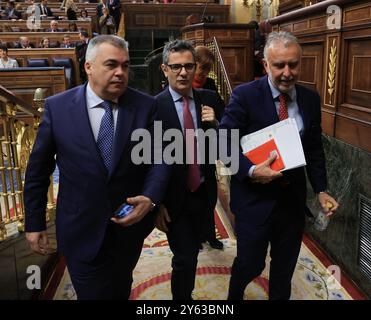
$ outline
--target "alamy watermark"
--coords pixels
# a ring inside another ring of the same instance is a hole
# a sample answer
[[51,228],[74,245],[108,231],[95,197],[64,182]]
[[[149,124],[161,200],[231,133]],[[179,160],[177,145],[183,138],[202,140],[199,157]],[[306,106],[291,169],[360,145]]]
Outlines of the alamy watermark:
[[[181,130],[173,128],[164,131],[162,125],[162,121],[155,121],[153,132],[146,129],[137,129],[132,132],[131,141],[138,142],[133,148],[131,154],[131,159],[134,164],[158,164],[165,163],[169,165],[178,164],[193,164],[197,158],[197,164],[215,164],[215,160],[220,160],[228,167],[228,171],[220,174],[233,174],[237,173],[239,166],[239,156],[240,152],[239,143],[239,129],[233,129],[229,130],[223,129],[216,130],[211,128],[206,130],[198,129],[188,129],[184,132]],[[187,140],[186,153],[185,157],[185,141]],[[195,148],[198,152],[196,158],[194,153]],[[197,140],[197,150],[194,146]]]
[[28,276],[26,281],[26,285],[29,290],[40,289],[41,289],[41,270],[39,266],[35,265],[29,265],[26,270],[26,273],[31,275],[29,276]]

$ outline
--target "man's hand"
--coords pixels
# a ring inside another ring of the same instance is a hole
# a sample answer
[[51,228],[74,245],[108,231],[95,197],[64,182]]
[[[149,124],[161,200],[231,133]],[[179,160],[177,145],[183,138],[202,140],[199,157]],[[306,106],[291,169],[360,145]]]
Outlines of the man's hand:
[[267,160],[257,165],[256,166],[252,174],[252,178],[253,182],[264,184],[270,183],[272,181],[277,178],[282,177],[282,173],[279,172],[271,169],[270,167],[271,163],[273,163],[277,156],[275,155],[271,155]]
[[155,225],[157,229],[166,233],[168,230],[167,223],[170,223],[171,221],[170,217],[166,208],[164,205],[160,205],[159,208],[157,215],[156,213],[155,221]]
[[325,192],[320,192],[318,195],[318,201],[319,201],[323,211],[328,214],[325,215],[328,217],[334,214],[337,209],[338,209],[339,205],[336,200]]
[[119,224],[124,227],[129,226],[138,222],[143,219],[146,214],[153,208],[151,199],[147,197],[143,196],[135,196],[137,197],[127,198],[127,203],[134,206],[134,209],[128,215],[123,218],[120,218],[112,217],[111,220],[116,223]]
[[211,122],[217,124],[217,118],[216,120],[214,109],[208,106],[204,105],[202,105],[201,114],[201,118],[202,122]]
[[30,245],[31,249],[35,252],[43,255],[47,255],[49,252],[49,241],[48,236],[46,230],[39,232],[27,232],[26,234],[26,238]]

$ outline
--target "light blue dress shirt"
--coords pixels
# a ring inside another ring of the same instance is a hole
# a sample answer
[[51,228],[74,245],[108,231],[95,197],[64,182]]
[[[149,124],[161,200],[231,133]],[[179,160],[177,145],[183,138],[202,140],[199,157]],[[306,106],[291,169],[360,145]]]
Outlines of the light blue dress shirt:
[[[100,105],[104,100],[102,99],[93,91],[88,83],[86,87],[86,101],[88,114],[92,130],[94,135],[95,141],[97,141],[99,131],[102,118],[105,112],[104,108]],[[112,108],[114,120],[114,133],[116,130],[117,125],[118,107],[114,103]]]

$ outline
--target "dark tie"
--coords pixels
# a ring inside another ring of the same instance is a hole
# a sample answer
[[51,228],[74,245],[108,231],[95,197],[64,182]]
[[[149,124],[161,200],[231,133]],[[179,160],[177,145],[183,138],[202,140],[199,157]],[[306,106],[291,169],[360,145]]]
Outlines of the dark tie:
[[[199,166],[197,163],[197,142],[195,134],[195,129],[193,119],[191,113],[189,109],[189,104],[188,97],[183,97],[183,112],[184,130],[186,146],[186,152],[188,163],[188,174],[187,183],[188,187],[192,192],[198,189],[201,182]],[[186,131],[188,128],[188,132]]]
[[284,120],[288,118],[287,103],[286,105],[287,99],[287,94],[280,94],[279,99],[280,104],[279,105],[279,110],[278,114],[279,118],[280,121]]
[[113,154],[114,130],[114,122],[112,109],[109,101],[102,101],[101,106],[106,110],[102,118],[99,131],[97,140],[97,144],[101,154],[104,163],[108,171],[112,170],[111,169]]

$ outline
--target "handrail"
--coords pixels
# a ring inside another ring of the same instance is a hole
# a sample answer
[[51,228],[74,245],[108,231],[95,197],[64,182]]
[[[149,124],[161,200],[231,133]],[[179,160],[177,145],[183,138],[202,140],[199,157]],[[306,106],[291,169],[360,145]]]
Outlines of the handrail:
[[290,20],[295,19],[299,17],[303,17],[319,12],[323,12],[324,9],[331,5],[343,5],[349,3],[354,2],[354,0],[326,0],[321,2],[292,11],[278,16],[271,19],[268,19],[269,24],[273,26],[284,22]]
[[162,53],[162,52],[164,48],[164,46],[157,48],[153,50],[149,53],[147,55],[144,59],[145,63],[148,64],[149,60],[154,56],[160,53]]
[[[24,230],[24,215],[23,186],[26,167],[36,135],[36,133],[42,114],[37,108],[45,100],[41,99],[35,99],[35,106],[32,106],[15,95],[4,87],[0,85],[0,200],[0,242],[13,235]],[[49,200],[48,208],[49,212],[53,209]]]
[[27,113],[34,116],[40,117],[43,115],[38,111],[31,105],[30,104],[14,95],[13,93],[2,86],[0,84],[0,100],[5,103],[7,102],[11,102],[15,104],[17,108],[23,112]]
[[214,53],[215,59],[215,63],[213,67],[212,71],[210,75],[216,83],[218,91],[221,96],[226,104],[228,103],[232,90],[231,81],[229,77],[229,73],[224,63],[218,43],[216,37],[213,37],[212,43],[207,43],[206,46]]

